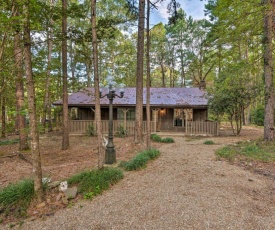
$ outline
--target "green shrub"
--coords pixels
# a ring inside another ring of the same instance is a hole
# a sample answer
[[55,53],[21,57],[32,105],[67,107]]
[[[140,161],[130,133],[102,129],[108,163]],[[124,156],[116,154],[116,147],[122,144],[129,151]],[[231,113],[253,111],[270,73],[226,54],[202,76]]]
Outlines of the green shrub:
[[159,156],[160,154],[159,150],[155,149],[149,149],[151,150],[146,150],[145,149],[144,154],[146,154],[151,160]]
[[157,142],[161,142],[162,139],[159,135],[155,134],[151,134],[151,138],[152,140]]
[[148,161],[157,157],[161,154],[160,153],[158,150],[154,149],[150,149],[137,154],[136,156],[129,161],[127,162],[123,162],[119,165],[122,167],[127,171],[131,171],[136,170],[143,168],[145,168]]
[[15,144],[19,142],[19,139],[13,139],[11,140],[6,140],[0,141],[0,146],[3,145],[8,145]]
[[222,148],[217,150],[216,153],[216,155],[220,158],[227,158],[229,160],[233,160],[233,159],[235,155],[235,150],[231,147],[233,146],[226,146]]
[[92,124],[88,126],[87,131],[87,135],[90,136],[96,136],[96,131],[94,125],[92,125]]
[[263,126],[264,124],[264,107],[260,106],[262,107],[259,107],[251,111],[251,123],[259,126]]
[[6,125],[6,133],[14,133],[15,131],[15,121],[9,121],[11,122],[7,122]]
[[211,140],[206,140],[206,142],[205,140],[203,144],[208,145],[213,145],[215,143]]
[[166,143],[174,143],[175,142],[173,138],[168,137],[163,139],[162,138],[161,142]]
[[69,184],[74,184],[78,185],[79,192],[84,194],[88,194],[88,193],[92,194],[92,196],[99,194],[110,187],[110,185],[114,184],[123,178],[123,173],[120,169],[116,168],[105,168],[101,170],[96,170],[86,171],[73,176],[67,180]]
[[151,134],[151,136],[150,136],[152,140],[156,142],[169,143],[173,143],[175,142],[174,139],[169,137],[165,138],[161,138],[159,135],[155,134]]
[[127,136],[128,135],[128,131],[125,129],[123,125],[120,125],[117,129],[117,131],[116,136],[119,137],[123,138]]
[[8,186],[1,190],[0,191],[0,210],[5,210],[5,214],[8,215],[12,211],[14,216],[21,217],[28,215],[26,211],[35,195],[34,188],[34,184],[33,180],[24,180],[17,183],[8,185]]

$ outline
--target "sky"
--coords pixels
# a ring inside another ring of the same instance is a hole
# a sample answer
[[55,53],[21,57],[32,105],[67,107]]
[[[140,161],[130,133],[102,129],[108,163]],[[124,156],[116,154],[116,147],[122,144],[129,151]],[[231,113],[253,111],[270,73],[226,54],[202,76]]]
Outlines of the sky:
[[[204,5],[209,1],[203,0],[204,1],[196,0],[178,0],[176,1],[180,3],[182,9],[186,12],[187,16],[191,16],[195,19],[200,19],[204,18]],[[167,23],[168,16],[169,16],[167,12],[167,5],[170,1],[171,0],[165,0],[163,3],[159,4],[158,5],[158,10],[154,9],[152,13],[151,22],[150,24],[154,25],[159,23],[160,22]]]

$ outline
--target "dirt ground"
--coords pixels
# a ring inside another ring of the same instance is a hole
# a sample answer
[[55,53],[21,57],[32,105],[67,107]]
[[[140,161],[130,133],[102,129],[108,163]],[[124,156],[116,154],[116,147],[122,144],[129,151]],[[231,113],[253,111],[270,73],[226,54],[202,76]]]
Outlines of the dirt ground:
[[[184,226],[188,229],[202,229],[193,227],[212,224],[213,229],[222,229],[230,223],[234,229],[260,229],[254,226],[268,226],[262,219],[268,217],[265,221],[269,221],[270,227],[274,225],[270,212],[272,206],[268,208],[267,203],[274,203],[274,193],[275,189],[272,182],[275,174],[275,163],[266,164],[254,162],[247,164],[243,162],[230,162],[219,161],[215,159],[214,151],[222,146],[240,141],[248,141],[263,137],[263,129],[252,127],[244,127],[240,136],[233,136],[228,127],[221,127],[220,137],[202,137],[192,136],[183,138],[176,133],[159,133],[159,135],[175,137],[176,143],[172,144],[165,144],[153,143],[153,146],[159,148],[162,155],[145,170],[134,173],[129,173],[121,183],[93,201],[92,206],[85,203],[77,205],[70,204],[70,208],[61,203],[55,202],[58,193],[47,194],[46,206],[42,208],[33,207],[28,211],[31,222],[23,224],[25,229],[48,229],[52,229],[53,224],[60,222],[59,229],[130,229],[143,223],[143,229],[179,229]],[[70,149],[66,151],[60,151],[62,137],[60,133],[51,133],[41,136],[40,140],[41,148],[43,171],[44,176],[50,177],[53,181],[66,179],[71,175],[86,169],[96,168],[97,163],[96,148],[96,138],[84,136],[70,136]],[[30,177],[32,169],[30,165],[16,154],[17,145],[0,146],[0,176],[1,187],[25,177]],[[114,142],[116,146],[118,161],[129,159],[144,148],[145,144],[139,145],[133,145],[133,137],[126,138],[115,138]],[[171,219],[170,227],[160,225],[162,220],[158,218]],[[206,140],[213,140],[215,145],[209,146],[202,144]],[[187,222],[182,222],[185,218],[176,218],[179,212],[186,218],[192,218]],[[146,218],[143,214],[151,209]],[[183,212],[185,206],[189,207],[188,211]],[[26,158],[31,153],[23,153]],[[209,222],[201,222],[208,218]],[[80,209],[84,205],[86,209]],[[13,218],[8,221],[15,221]],[[151,223],[152,227],[147,228]],[[74,201],[77,202],[79,197]]]
[[[36,230],[41,229],[140,229],[240,229],[248,230],[255,229],[275,229],[275,194],[274,179],[270,175],[274,172],[275,164],[258,164],[254,162],[248,165],[242,162],[229,162],[217,159],[214,154],[217,149],[225,145],[235,143],[239,141],[248,141],[262,137],[263,130],[255,127],[244,127],[240,137],[233,136],[226,127],[222,127],[220,137],[183,137],[175,134],[159,133],[164,137],[171,136],[175,139],[175,143],[169,144],[157,144],[161,154],[159,158],[149,163],[145,169],[134,172],[125,173],[124,179],[99,196],[95,197],[92,201],[81,199],[64,207],[52,202],[48,196],[47,205],[43,208],[30,210],[29,217],[21,226],[17,225],[16,229]],[[44,166],[50,176],[57,179],[78,170],[78,167],[73,168],[74,164],[84,167],[96,166],[96,156],[93,156],[94,162],[84,157],[92,151],[91,144],[92,139],[87,137],[71,137],[71,148],[66,154],[59,150],[60,136],[41,137],[42,153],[44,161],[46,156],[44,150],[47,149],[48,159],[54,158],[52,164]],[[117,146],[118,160],[129,158],[143,145],[133,146],[131,137],[126,139],[115,139],[115,145]],[[205,145],[204,140],[212,140],[215,145]],[[68,153],[78,154],[79,161]],[[52,137],[56,141],[56,145],[50,145]],[[11,225],[7,225],[2,229],[9,229]],[[51,198],[55,199],[56,194]]]
[[[97,155],[96,151],[97,141],[96,137],[92,137],[80,135],[76,135],[70,136],[70,148],[67,150],[61,150],[62,136],[61,132],[52,132],[40,136],[40,145],[43,173],[43,177],[49,178],[53,181],[60,181],[65,179],[72,175],[87,169],[96,168],[97,166]],[[32,167],[28,160],[32,158],[30,152],[23,152],[21,156],[18,153],[18,144],[13,144],[11,145],[4,145],[0,146],[0,188],[25,178],[30,178],[32,175]],[[137,145],[133,144],[133,137],[121,138],[115,137],[114,142],[116,150],[118,162],[132,158],[138,152],[145,149],[145,144]],[[232,132],[226,125],[220,128],[220,137],[213,137],[214,138],[227,137],[222,140],[225,145],[236,141],[251,140],[262,137],[263,129],[250,126],[244,127],[239,137],[233,136]],[[234,162],[237,164],[264,175],[270,176],[275,178],[275,168],[273,163],[265,164],[244,165],[240,162]],[[0,141],[19,138],[17,136],[11,135],[4,139],[0,139]],[[152,142],[153,147],[158,147],[162,144]],[[196,138],[202,138],[209,139],[209,137],[189,137],[190,140]],[[160,135],[167,135],[167,133],[160,133]],[[173,132],[172,136],[177,134]]]
[[[53,181],[61,181],[79,172],[97,167],[97,141],[96,137],[91,137],[83,135],[76,135],[70,136],[70,148],[67,150],[61,150],[62,136],[61,132],[52,132],[40,136],[40,146],[42,166],[43,176],[49,178]],[[4,145],[0,146],[0,187],[4,187],[10,184],[25,178],[30,178],[32,175],[32,165],[27,161],[31,159],[31,153],[27,151],[20,154],[18,154],[18,144],[14,144],[10,145]],[[133,143],[133,137],[121,138],[116,138],[115,136],[114,141],[118,162],[130,159],[138,152],[145,148],[145,144],[135,145]],[[18,138],[18,136],[8,136],[5,140]]]

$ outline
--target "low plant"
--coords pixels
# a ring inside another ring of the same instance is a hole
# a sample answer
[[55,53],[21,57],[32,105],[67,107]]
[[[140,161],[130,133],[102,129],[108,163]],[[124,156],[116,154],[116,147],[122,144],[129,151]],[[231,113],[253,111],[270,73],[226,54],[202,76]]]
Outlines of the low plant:
[[35,195],[34,188],[34,184],[33,180],[24,180],[14,184],[11,184],[1,190],[0,191],[0,210],[5,210],[5,215],[9,215],[12,212],[14,216],[19,217],[26,217],[27,213],[27,209],[29,206]]
[[161,142],[162,138],[160,136],[156,134],[151,134],[151,136],[150,136],[152,140],[157,142]]
[[128,131],[125,129],[123,125],[120,125],[117,129],[117,131],[116,136],[119,137],[123,138],[127,136],[128,135]]
[[160,154],[159,150],[155,149],[149,149],[151,150],[146,150],[142,152],[137,154],[136,156],[127,162],[122,162],[120,165],[120,167],[122,167],[127,171],[131,171],[140,169],[146,167],[148,161],[153,159],[159,156]]
[[206,142],[205,140],[203,144],[208,145],[213,145],[215,143],[211,140],[206,140]]
[[173,143],[175,142],[174,139],[169,137],[165,138],[161,138],[159,135],[155,134],[151,134],[151,136],[150,136],[152,140],[156,142],[167,143]]
[[89,199],[92,197],[102,193],[102,192],[110,187],[110,185],[117,183],[119,180],[123,178],[123,171],[117,168],[103,168],[105,169],[97,170],[85,171],[73,176],[72,177],[68,179],[68,183],[71,184],[76,184],[78,187],[80,193],[84,194],[84,198]]
[[241,142],[234,145],[227,146],[217,150],[216,155],[220,158],[225,158],[231,160],[238,157],[244,160],[250,161],[273,162],[275,161],[275,155],[274,150],[275,144],[273,143],[268,143],[261,141],[255,141],[251,142]]
[[167,137],[168,138],[163,138],[161,142],[164,143],[174,143],[175,142],[173,138]]
[[87,131],[87,135],[90,136],[96,136],[96,131],[94,125],[92,125],[92,124],[88,126]]
[[6,140],[0,141],[0,145],[10,145],[15,144],[19,142],[19,139],[13,139],[9,140]]

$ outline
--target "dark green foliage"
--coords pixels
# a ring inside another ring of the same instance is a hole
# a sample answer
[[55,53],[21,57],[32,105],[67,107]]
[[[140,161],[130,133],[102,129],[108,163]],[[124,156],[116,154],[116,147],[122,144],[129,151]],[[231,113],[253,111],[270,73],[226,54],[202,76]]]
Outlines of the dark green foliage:
[[127,162],[123,162],[119,165],[122,167],[127,171],[131,171],[136,170],[143,168],[145,168],[148,161],[153,159],[159,156],[160,154],[161,153],[157,150],[155,149],[151,149],[142,152],[138,154],[133,158],[129,161]]
[[174,143],[175,142],[174,139],[169,137],[165,138],[161,138],[159,135],[155,134],[151,134],[151,139],[156,142],[169,143]]
[[252,161],[271,162],[275,161],[275,153],[274,149],[275,145],[274,143],[272,143],[261,141],[256,141],[254,142],[243,142],[239,143],[236,145],[232,145],[221,148],[216,151],[216,155],[220,158],[225,158],[231,160],[235,158],[240,158],[244,160]]
[[120,125],[117,129],[117,131],[116,136],[119,137],[123,138],[127,136],[128,134],[127,130],[125,129],[123,125]]
[[15,144],[19,142],[19,139],[14,139],[12,140],[6,140],[0,141],[0,146],[3,145],[8,145]]
[[4,211],[5,211],[4,215],[9,215],[10,211],[14,213],[12,214],[18,217],[24,217],[27,215],[26,211],[31,202],[35,195],[34,188],[34,184],[33,180],[24,180],[15,184],[11,184],[6,187],[0,191],[0,213]]
[[264,107],[259,107],[251,111],[251,123],[259,126],[263,126],[264,124]]
[[87,135],[90,136],[96,136],[96,131],[94,126],[93,125],[89,125],[87,129]]
[[157,142],[161,142],[162,139],[159,135],[155,134],[151,134],[151,138],[152,140]]
[[166,143],[174,143],[175,142],[173,138],[167,137],[168,138],[163,138],[161,142]]
[[213,145],[215,143],[211,140],[207,140],[203,142],[205,143],[203,144],[209,145]]
[[110,185],[117,183],[119,180],[123,178],[123,173],[120,169],[116,168],[105,168],[101,170],[96,170],[86,171],[79,174],[75,175],[68,179],[68,183],[71,184],[75,184],[78,186],[79,192],[84,194],[87,193],[91,193],[93,196],[102,193],[102,192],[110,187]]

